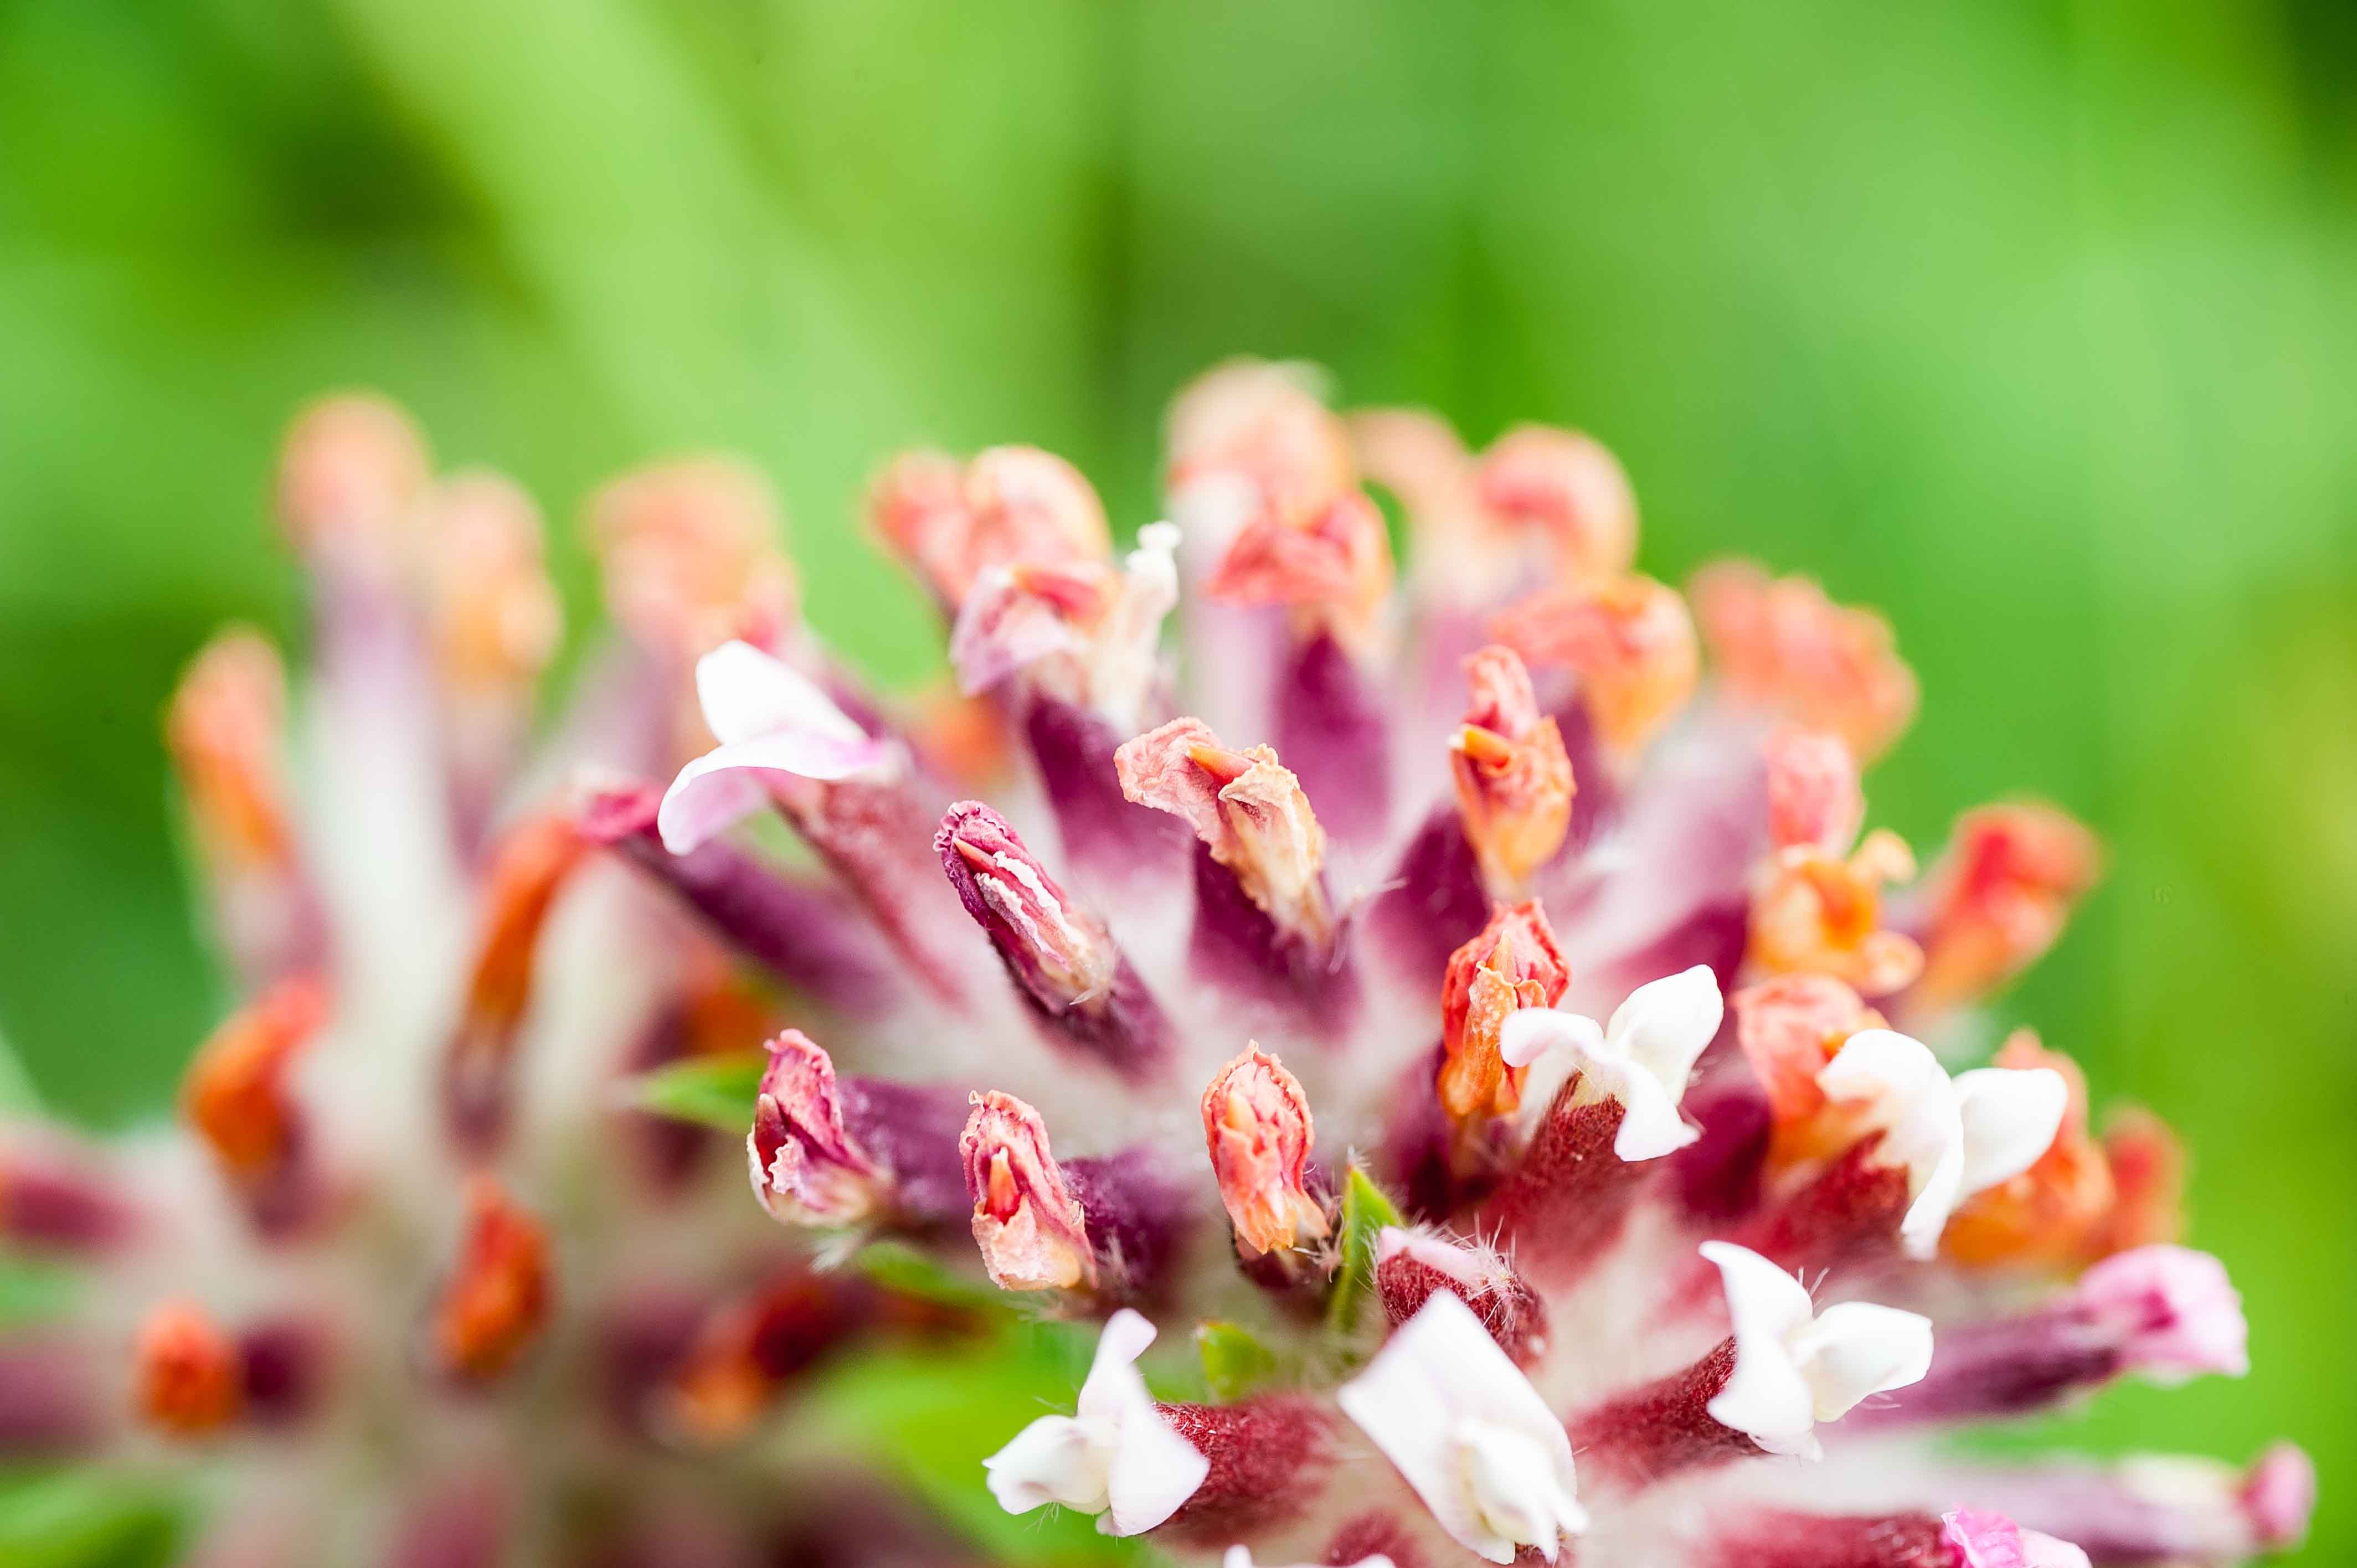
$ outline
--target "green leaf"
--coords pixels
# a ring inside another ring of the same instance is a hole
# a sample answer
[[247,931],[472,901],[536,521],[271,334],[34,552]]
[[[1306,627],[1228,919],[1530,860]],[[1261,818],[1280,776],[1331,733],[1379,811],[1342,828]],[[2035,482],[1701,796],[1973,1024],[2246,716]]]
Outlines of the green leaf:
[[1348,1173],[1342,1199],[1338,1246],[1340,1260],[1328,1302],[1327,1321],[1330,1332],[1350,1337],[1359,1331],[1365,1301],[1372,1294],[1376,1235],[1382,1229],[1405,1223],[1399,1211],[1358,1165],[1354,1164]]
[[1222,1319],[1202,1322],[1194,1331],[1206,1380],[1215,1399],[1224,1402],[1243,1398],[1268,1382],[1278,1369],[1275,1354],[1243,1326]]
[[852,1261],[868,1277],[886,1288],[962,1309],[1005,1316],[1011,1316],[1002,1292],[961,1277],[936,1260],[902,1242],[886,1240],[863,1247]]
[[640,1110],[741,1135],[749,1125],[766,1057],[758,1051],[679,1062],[630,1079],[624,1086],[627,1103]]
[[182,1508],[165,1493],[88,1474],[69,1471],[0,1479],[0,1568],[158,1568],[178,1559],[186,1531]]
[[71,1271],[59,1264],[17,1257],[0,1257],[0,1330],[61,1317],[70,1308],[78,1280]]
[[1051,1508],[1017,1516],[1006,1514],[986,1489],[983,1462],[1038,1415],[1071,1411],[1093,1346],[1092,1326],[1012,1322],[988,1340],[958,1354],[918,1350],[856,1358],[834,1369],[795,1409],[785,1436],[797,1449],[839,1460],[848,1454],[885,1463],[991,1560],[1023,1568],[1144,1562],[1138,1543],[1098,1535],[1089,1515]]
[[0,1117],[38,1115],[42,1108],[37,1090],[5,1034],[0,1034]]

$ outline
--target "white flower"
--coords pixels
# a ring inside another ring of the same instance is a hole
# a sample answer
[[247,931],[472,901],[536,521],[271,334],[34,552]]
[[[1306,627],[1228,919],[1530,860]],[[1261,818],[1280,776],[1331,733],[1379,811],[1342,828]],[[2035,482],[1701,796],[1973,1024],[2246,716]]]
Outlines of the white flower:
[[1557,1556],[1561,1536],[1587,1529],[1587,1516],[1577,1501],[1573,1451],[1566,1428],[1459,1297],[1440,1290],[1394,1335],[1361,1375],[1337,1391],[1338,1403],[1394,1466],[1451,1537],[1491,1563],[1509,1563],[1522,1546],[1534,1544],[1550,1563]]
[[770,804],[765,776],[830,781],[884,776],[898,760],[895,747],[869,736],[811,681],[779,660],[742,641],[731,641],[705,655],[696,664],[696,685],[703,717],[720,745],[685,766],[671,784],[659,808],[658,824],[664,844],[673,854],[686,854],[736,822]]
[[1501,1030],[1501,1056],[1512,1068],[1538,1064],[1524,1090],[1524,1102],[1543,1115],[1556,1085],[1574,1069],[1582,1075],[1582,1092],[1610,1097],[1625,1108],[1613,1151],[1624,1162],[1660,1158],[1695,1141],[1700,1133],[1684,1122],[1678,1109],[1695,1062],[1719,1029],[1724,1003],[1710,968],[1699,965],[1639,987],[1620,1004],[1604,1028],[1584,1016],[1551,1009],[1526,1008],[1510,1015]]
[[1714,1421],[1748,1435],[1769,1452],[1818,1457],[1813,1423],[1836,1419],[1870,1394],[1910,1385],[1925,1376],[1932,1356],[1932,1323],[1919,1315],[1869,1303],[1844,1303],[1814,1313],[1808,1291],[1793,1277],[1760,1254],[1728,1242],[1705,1242],[1699,1250],[1720,1272],[1734,1329],[1737,1361],[1726,1384],[1706,1407]]
[[1909,1254],[1926,1260],[1933,1255],[1949,1217],[1964,1199],[2023,1172],[2047,1151],[2060,1129],[2069,1094],[2062,1078],[2051,1069],[1977,1069],[1951,1079],[1926,1047],[1908,1036],[1884,1028],[1853,1034],[1820,1073],[1816,1083],[1831,1101],[1862,1114],[1862,1127],[1883,1134],[1874,1155],[1884,1163],[1906,1166],[1911,1201],[1900,1230]]
[[1072,1417],[1047,1416],[1034,1422],[985,1463],[988,1487],[1006,1511],[1017,1514],[1053,1502],[1099,1516],[1099,1531],[1118,1537],[1137,1534],[1163,1523],[1203,1483],[1210,1461],[1164,1421],[1134,1363],[1157,1335],[1155,1326],[1134,1310],[1123,1309],[1107,1321]]

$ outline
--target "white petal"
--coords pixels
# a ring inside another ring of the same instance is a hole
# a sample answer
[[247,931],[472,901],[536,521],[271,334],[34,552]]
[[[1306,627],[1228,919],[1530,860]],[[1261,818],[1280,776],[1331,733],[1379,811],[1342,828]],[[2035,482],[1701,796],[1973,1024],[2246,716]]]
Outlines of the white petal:
[[867,739],[861,728],[806,677],[780,660],[741,640],[731,640],[702,657],[695,669],[698,697],[705,725],[723,746],[777,731],[794,731],[848,744]]
[[1162,1524],[1200,1487],[1209,1471],[1209,1460],[1149,1407],[1142,1415],[1125,1422],[1114,1444],[1107,1485],[1108,1507],[1098,1526],[1101,1532],[1119,1537],[1138,1534]]
[[1150,1406],[1152,1402],[1134,1364],[1157,1337],[1157,1326],[1137,1311],[1124,1307],[1110,1317],[1102,1329],[1090,1370],[1078,1396],[1078,1412],[1084,1417],[1115,1421],[1142,1402]]
[[1154,1324],[1126,1307],[1107,1321],[1077,1405],[1082,1421],[1102,1423],[1112,1431],[1106,1510],[1099,1530],[1113,1535],[1132,1535],[1161,1524],[1198,1488],[1208,1473],[1209,1460],[1169,1426],[1158,1411],[1134,1363],[1157,1336]]
[[1737,1361],[1727,1381],[1706,1407],[1713,1420],[1745,1434],[1770,1452],[1815,1455],[1813,1399],[1791,1347],[1792,1340],[1807,1330],[1813,1320],[1810,1296],[1799,1281],[1760,1254],[1731,1243],[1714,1241],[1703,1243],[1700,1253],[1719,1269],[1734,1331]]
[[1817,1083],[1832,1101],[1865,1110],[1867,1124],[1883,1133],[1875,1156],[1907,1167],[1912,1202],[1901,1226],[1901,1239],[1911,1256],[1930,1257],[1961,1194],[1964,1131],[1954,1086],[1926,1046],[1895,1031],[1878,1029],[1853,1034],[1818,1076]]
[[1597,1073],[1599,1085],[1623,1106],[1623,1117],[1614,1141],[1614,1154],[1621,1160],[1631,1163],[1664,1156],[1698,1140],[1701,1131],[1686,1122],[1678,1108],[1684,1083],[1681,1080],[1674,1090],[1636,1064],[1626,1064],[1613,1076],[1618,1081],[1605,1082],[1608,1073],[1600,1068]]
[[1511,1555],[1521,1543],[1534,1544],[1548,1562],[1555,1560],[1563,1534],[1583,1531],[1588,1523],[1585,1510],[1555,1473],[1551,1455],[1523,1434],[1475,1419],[1461,1423],[1457,1436],[1474,1509],[1494,1544]]
[[1522,1008],[1509,1015],[1501,1026],[1500,1055],[1508,1067],[1528,1067],[1551,1052],[1570,1052],[1584,1056],[1594,1056],[1604,1044],[1605,1031],[1591,1018],[1550,1008]]
[[1100,1436],[1085,1422],[1052,1414],[1034,1421],[997,1453],[984,1460],[989,1489],[1006,1511],[1018,1514],[1053,1502],[1094,1513],[1106,1507],[1107,1455]]
[[1684,972],[1639,986],[1614,1014],[1607,1030],[1609,1036],[1678,1099],[1697,1058],[1718,1032],[1725,1005],[1713,971],[1706,965],[1696,965]]
[[1932,1320],[1919,1315],[1872,1303],[1840,1303],[1822,1312],[1794,1345],[1803,1378],[1811,1390],[1816,1421],[1835,1420],[1867,1396],[1919,1382],[1929,1369],[1932,1347]]
[[1962,1194],[1967,1197],[2028,1170],[2052,1145],[2067,1107],[2068,1089],[2061,1075],[2049,1068],[2026,1069],[1984,1069],[1960,1074],[1954,1082],[1963,1130]]
[[658,810],[657,825],[666,848],[675,855],[689,853],[738,820],[767,806],[769,800],[762,775],[832,781],[874,775],[888,766],[893,754],[888,745],[863,737],[845,740],[807,731],[780,731],[724,745],[685,765],[669,787]]
[[1483,1510],[1469,1487],[1464,1439],[1480,1434],[1467,1423],[1516,1434],[1544,1457],[1555,1497],[1576,1500],[1576,1476],[1567,1432],[1474,1315],[1453,1293],[1439,1291],[1390,1338],[1363,1372],[1336,1391],[1339,1403],[1399,1471],[1445,1530],[1467,1549],[1493,1562],[1511,1562],[1514,1543],[1503,1541],[1482,1518]]

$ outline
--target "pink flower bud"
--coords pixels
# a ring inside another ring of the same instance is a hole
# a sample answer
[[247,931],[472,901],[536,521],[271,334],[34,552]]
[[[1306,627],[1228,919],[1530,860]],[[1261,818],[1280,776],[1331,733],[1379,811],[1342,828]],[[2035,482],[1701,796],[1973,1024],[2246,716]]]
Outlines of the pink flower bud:
[[1451,955],[1443,989],[1444,1060],[1437,1079],[1443,1109],[1459,1123],[1506,1115],[1517,1109],[1526,1069],[1508,1067],[1500,1052],[1500,1032],[1506,1017],[1522,1007],[1550,1007],[1562,998],[1571,973],[1539,903],[1497,907],[1486,929]]
[[1785,727],[1772,733],[1765,745],[1770,839],[1779,849],[1808,845],[1832,854],[1843,854],[1852,845],[1863,822],[1865,807],[1857,761],[1843,738],[1832,733]]
[[1491,633],[1533,665],[1567,665],[1578,675],[1588,711],[1606,744],[1625,758],[1638,753],[1690,698],[1697,680],[1698,660],[1693,622],[1677,591],[1645,576],[1628,575],[1546,590],[1509,608],[1493,622]]
[[833,1063],[825,1051],[801,1031],[791,1028],[765,1044],[770,1058],[761,1079],[747,1146],[754,1193],[772,1218],[788,1224],[848,1226],[868,1218],[885,1197],[881,1189],[888,1177],[846,1130]]
[[1501,895],[1519,889],[1562,845],[1569,827],[1572,796],[1577,784],[1555,720],[1540,714],[1527,671],[1512,650],[1491,644],[1465,660],[1472,693],[1463,726],[1451,746],[1451,763],[1463,829],[1491,889]]
[[1333,937],[1334,918],[1322,880],[1327,839],[1297,779],[1266,746],[1241,753],[1226,750],[1200,719],[1180,718],[1125,743],[1115,753],[1116,770],[1128,800],[1178,816],[1189,823],[1219,864],[1230,870],[1251,900],[1287,934],[1321,948]]
[[1222,1069],[1204,1091],[1200,1107],[1210,1158],[1225,1205],[1235,1230],[1239,1251],[1248,1258],[1295,1246],[1301,1238],[1323,1239],[1330,1228],[1322,1208],[1305,1189],[1306,1165],[1315,1140],[1313,1121],[1298,1081],[1274,1058],[1252,1044]]
[[1609,577],[1628,572],[1636,556],[1638,519],[1636,500],[1626,473],[1609,449],[1583,433],[1523,424],[1507,431],[1480,456],[1474,480],[1483,507],[1500,524],[1542,532],[1553,545],[1559,573],[1570,578]]
[[1025,1291],[1067,1288],[1097,1282],[1097,1270],[1081,1203],[1050,1153],[1044,1123],[1032,1106],[996,1090],[971,1096],[972,1109],[959,1145],[973,1203],[972,1230],[988,1274],[1003,1289]]
[[1696,618],[1721,680],[1735,696],[1787,716],[1804,726],[1840,734],[1862,763],[1873,762],[1905,731],[1917,711],[1918,691],[1913,672],[1899,659],[1889,623],[1873,611],[1835,605],[1815,583],[1801,576],[1774,579],[1749,562],[1725,562],[1707,567],[1696,575],[1689,588]]

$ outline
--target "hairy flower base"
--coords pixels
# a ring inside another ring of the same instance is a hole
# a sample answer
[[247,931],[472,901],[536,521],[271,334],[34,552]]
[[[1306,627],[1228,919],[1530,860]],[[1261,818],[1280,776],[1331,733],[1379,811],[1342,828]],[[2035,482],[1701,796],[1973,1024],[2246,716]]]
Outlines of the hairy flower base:
[[[2101,858],[2084,829],[2046,806],[1972,811],[1929,872],[1870,816],[1860,768],[1900,738],[1919,694],[1880,618],[1739,563],[1677,588],[1638,574],[1635,498],[1609,453],[1577,433],[1520,426],[1478,456],[1426,413],[1335,414],[1301,368],[1236,362],[1207,375],[1172,410],[1168,513],[1120,558],[1086,478],[1036,448],[904,456],[876,485],[871,520],[942,609],[960,693],[905,704],[871,693],[800,623],[773,499],[743,465],[696,457],[623,476],[590,506],[613,621],[536,756],[525,704],[555,636],[534,508],[490,477],[437,478],[419,434],[380,399],[330,399],[289,434],[279,503],[316,602],[317,667],[295,682],[255,633],[231,632],[195,661],[168,719],[205,895],[240,1000],[189,1071],[183,1133],[92,1151],[36,1128],[0,1127],[0,1241],[92,1274],[73,1315],[0,1336],[0,1456],[172,1456],[219,1471],[202,1560],[293,1565],[326,1540],[386,1563],[1036,1561],[1063,1549],[1026,1528],[963,1541],[845,1459],[838,1426],[797,1420],[813,1373],[868,1346],[912,1341],[1004,1411],[979,1481],[1011,1513],[1055,1505],[1205,1563],[1577,1563],[1579,1568],[2030,1568],[2239,1561],[2300,1538],[2314,1477],[2288,1447],[2244,1473],[2201,1461],[1968,1463],[1943,1441],[1961,1423],[2049,1408],[2115,1380],[2241,1372],[2242,1305],[2214,1261],[2175,1245],[2181,1152],[2148,1115],[2091,1119],[2084,1077],[2031,1036],[1961,1073],[1924,1044],[1989,1037],[1974,1010],[2056,940]],[[1071,1412],[1028,1410],[1012,1357],[1034,1318],[1103,1325]],[[1403,504],[1415,546],[1399,575],[1364,476]]]

